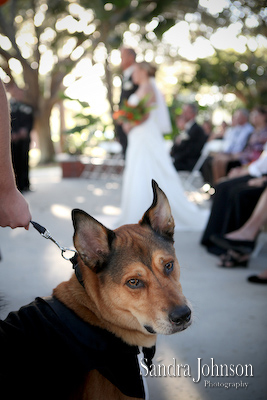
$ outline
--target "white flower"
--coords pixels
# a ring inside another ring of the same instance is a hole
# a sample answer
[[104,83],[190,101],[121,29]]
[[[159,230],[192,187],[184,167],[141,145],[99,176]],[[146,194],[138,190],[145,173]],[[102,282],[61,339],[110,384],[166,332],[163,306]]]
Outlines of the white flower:
[[127,81],[123,83],[123,89],[128,91],[133,89],[134,86],[132,82],[131,81]]

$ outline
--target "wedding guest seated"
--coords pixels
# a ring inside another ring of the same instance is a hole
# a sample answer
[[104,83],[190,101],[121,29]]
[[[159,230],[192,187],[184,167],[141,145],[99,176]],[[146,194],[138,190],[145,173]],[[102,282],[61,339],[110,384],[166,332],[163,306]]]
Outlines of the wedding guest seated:
[[215,183],[219,181],[220,178],[226,176],[228,171],[227,168],[229,161],[234,160],[237,155],[238,158],[238,154],[242,152],[247,144],[249,138],[253,131],[253,126],[249,122],[249,115],[248,111],[244,109],[240,109],[235,112],[234,119],[236,126],[232,129],[226,132],[224,142],[224,151],[221,153],[215,155],[212,161],[212,167],[213,179]]
[[178,147],[180,145],[182,141],[187,139],[188,136],[185,130],[186,121],[183,115],[178,115],[176,118],[176,124],[179,131],[179,135],[176,136],[174,140],[174,145],[175,143]]
[[[215,235],[211,238],[213,242],[225,251],[227,252],[221,256],[221,261],[219,266],[227,268],[233,268],[239,266],[247,266],[256,243],[257,237],[263,227],[267,222],[267,188],[265,188],[256,205],[251,216],[240,229],[234,231],[222,236],[218,235]],[[254,283],[267,284],[267,269],[262,274],[250,276],[247,281]]]
[[200,156],[202,148],[206,141],[207,137],[202,127],[196,123],[196,118],[198,110],[196,104],[187,104],[183,106],[183,111],[181,117],[185,123],[185,128],[184,135],[175,142],[171,150],[171,155],[173,158],[174,165],[177,171],[192,171],[193,168],[197,161]]
[[224,149],[228,146],[231,137],[234,137],[235,130],[236,130],[238,125],[237,117],[238,113],[236,111],[232,116],[232,122],[230,126],[224,127],[221,133],[222,133],[218,138],[213,135],[208,140],[204,148],[206,152],[207,156],[201,168],[201,171],[204,181],[212,186],[214,185],[214,181],[213,177],[212,166],[213,158],[217,155],[215,154],[220,154],[224,152]]
[[207,158],[204,164],[201,169],[204,181],[208,182],[213,186],[216,181],[221,177],[226,175],[226,164],[228,163],[229,155],[230,153],[232,155],[240,153],[246,145],[248,138],[253,131],[253,127],[248,121],[249,114],[248,114],[247,110],[242,109],[235,111],[232,117],[232,125],[226,129],[224,135],[223,140],[220,141],[220,146],[216,146],[216,152],[212,151],[211,155]]
[[228,179],[215,186],[215,193],[213,197],[213,202],[210,217],[200,243],[207,248],[208,252],[218,255],[222,253],[221,248],[214,244],[211,238],[215,235],[224,235],[229,232],[239,229],[249,218],[254,208],[266,185],[267,177],[263,176],[267,173],[267,143],[265,149],[260,158],[252,163],[247,167],[240,168],[238,177],[232,179]]
[[264,146],[267,141],[267,107],[259,106],[254,108],[250,115],[250,120],[254,127],[254,131],[251,135],[245,148],[241,153],[229,157],[228,168],[230,170],[229,177],[233,176],[233,169],[231,172],[231,166],[243,165],[247,165],[259,158],[263,150]]
[[226,132],[229,127],[226,121],[222,121],[221,125],[214,129],[211,135],[209,135],[208,140],[208,141],[217,140],[223,140]]

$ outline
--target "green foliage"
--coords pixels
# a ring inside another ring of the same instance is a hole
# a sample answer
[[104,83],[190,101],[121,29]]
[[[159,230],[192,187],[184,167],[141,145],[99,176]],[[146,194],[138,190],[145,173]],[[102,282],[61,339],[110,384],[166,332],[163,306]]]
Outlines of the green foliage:
[[181,101],[174,97],[172,101],[172,103],[169,107],[169,114],[171,119],[172,131],[170,134],[163,136],[168,140],[174,140],[175,137],[180,133],[177,125],[177,121],[176,121],[178,116],[181,115],[182,111],[182,107],[183,105]]
[[83,153],[87,147],[90,147],[93,138],[95,142],[103,139],[103,135],[96,138],[95,133],[96,131],[100,132],[104,132],[107,127],[103,122],[100,117],[94,117],[88,110],[88,103],[77,100],[74,100],[69,97],[62,94],[60,98],[72,101],[76,101],[81,105],[82,111],[74,115],[74,118],[76,121],[75,127],[65,131],[65,146],[64,151],[73,154],[83,154]]
[[252,52],[247,52],[243,54],[231,53],[226,53],[222,51],[217,51],[216,55],[208,59],[199,60],[195,81],[196,86],[205,84],[216,85],[223,88],[225,92],[232,92],[249,108],[251,108],[257,104],[266,104],[267,100],[267,86],[265,70],[266,66],[267,58],[265,54],[258,55]]

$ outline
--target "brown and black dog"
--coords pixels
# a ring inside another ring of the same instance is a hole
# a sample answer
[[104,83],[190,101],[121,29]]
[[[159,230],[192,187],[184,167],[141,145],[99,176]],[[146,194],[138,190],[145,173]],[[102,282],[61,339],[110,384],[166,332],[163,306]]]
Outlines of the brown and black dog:
[[[114,375],[127,374],[127,368],[132,363],[135,369],[136,359],[132,362],[128,356],[132,358],[132,350],[141,347],[149,348],[155,345],[157,334],[169,335],[186,329],[191,323],[191,311],[183,294],[180,282],[180,269],[173,246],[174,222],[168,200],[163,191],[158,186],[154,180],[152,183],[154,195],[153,203],[138,224],[122,226],[112,232],[82,210],[73,210],[72,214],[74,226],[74,244],[78,254],[77,265],[81,279],[79,283],[74,273],[69,281],[60,284],[53,290],[53,299],[72,313],[62,321],[61,310],[49,305],[49,312],[45,309],[45,319],[49,320],[51,313],[55,312],[59,317],[60,323],[51,316],[53,328],[57,325],[67,324],[67,337],[73,335],[73,343],[78,341],[76,336],[84,335],[83,326],[96,327],[92,340],[97,343],[93,350],[97,354],[98,347],[102,353],[104,367],[95,355],[95,365],[89,367],[86,374],[86,367],[81,367],[84,361],[83,354],[76,359],[83,360],[71,366],[77,384],[67,391],[68,395],[60,396],[51,394],[50,399],[82,399],[87,400],[145,398],[145,395],[135,395],[140,392],[128,390],[125,386],[135,386],[135,381],[128,375],[128,382],[123,381],[121,385],[117,385],[117,378],[112,376],[112,367],[108,370],[106,363],[115,364],[116,357],[122,357],[124,361],[118,360],[120,370]],[[50,346],[64,356],[64,361],[60,363],[62,369],[68,361],[65,350],[59,351],[63,340],[57,339],[57,345]],[[105,346],[106,335],[114,336],[115,344]],[[107,362],[105,358],[110,347],[113,360]],[[42,327],[41,332],[45,329],[42,320],[35,316]],[[99,332],[102,336],[98,343],[94,338]],[[65,373],[66,385],[72,376]],[[38,311],[34,313],[43,312],[42,306],[38,303]],[[77,326],[78,333],[68,332]],[[41,353],[47,353],[49,346],[44,345],[45,350]],[[68,359],[73,360],[72,349]],[[74,324],[69,323],[72,317],[74,318]],[[19,324],[25,315],[21,314]],[[36,333],[33,340],[36,346]],[[85,345],[84,354],[88,352]],[[3,325],[2,332],[7,327]],[[50,376],[56,374],[50,371]],[[80,341],[87,341],[83,337]],[[56,385],[56,378],[52,383]],[[27,321],[30,319],[27,313]]]

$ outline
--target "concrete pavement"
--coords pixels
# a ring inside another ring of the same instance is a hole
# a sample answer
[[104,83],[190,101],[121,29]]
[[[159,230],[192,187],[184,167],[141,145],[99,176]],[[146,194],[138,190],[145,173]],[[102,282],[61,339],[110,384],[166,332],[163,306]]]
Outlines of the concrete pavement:
[[[266,371],[266,333],[267,329],[266,310],[266,286],[251,285],[245,280],[248,275],[260,272],[266,267],[267,253],[266,245],[257,258],[251,261],[248,269],[227,270],[216,267],[217,258],[206,253],[204,249],[199,245],[200,233],[194,232],[176,233],[175,240],[176,253],[181,266],[181,280],[184,293],[191,302],[194,312],[194,322],[189,329],[179,334],[159,337],[152,376],[147,379],[151,400],[232,400],[245,399],[262,400],[267,399]],[[31,181],[34,191],[26,194],[31,210],[33,219],[46,227],[60,244],[72,247],[72,238],[73,230],[70,215],[71,208],[81,208],[111,228],[115,217],[119,210],[121,185],[120,180],[61,179],[60,168],[55,167],[33,170],[31,174]],[[54,287],[60,282],[69,278],[72,272],[70,263],[61,258],[60,252],[53,243],[43,238],[32,228],[28,231],[21,229],[0,228],[0,246],[3,259],[0,264],[0,316],[4,319],[8,312],[28,303],[37,296],[48,296]],[[199,369],[201,378],[198,383]]]

